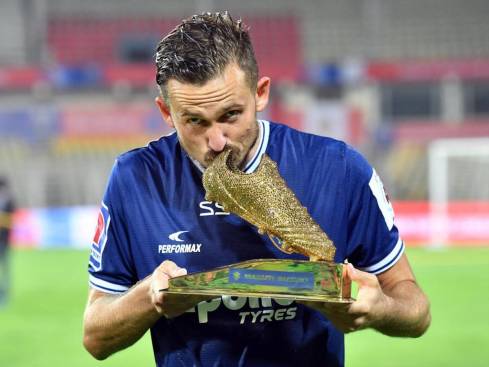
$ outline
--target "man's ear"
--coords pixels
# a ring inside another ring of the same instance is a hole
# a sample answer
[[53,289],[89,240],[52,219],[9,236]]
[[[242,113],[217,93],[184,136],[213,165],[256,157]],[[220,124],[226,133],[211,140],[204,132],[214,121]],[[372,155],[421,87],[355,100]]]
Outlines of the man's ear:
[[259,112],[263,111],[266,107],[268,103],[269,99],[270,87],[271,79],[268,77],[261,77],[257,84],[256,97],[255,95],[256,101],[256,110]]
[[170,128],[175,128],[170,111],[169,107],[161,96],[157,96],[155,99],[155,102],[164,120]]

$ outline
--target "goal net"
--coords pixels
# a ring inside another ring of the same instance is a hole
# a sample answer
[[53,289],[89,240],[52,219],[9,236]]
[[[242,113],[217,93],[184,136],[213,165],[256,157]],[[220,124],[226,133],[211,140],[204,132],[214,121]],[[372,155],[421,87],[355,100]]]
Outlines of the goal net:
[[[463,241],[465,233],[466,242],[473,238],[478,238],[489,234],[489,219],[483,216],[475,215],[481,207],[486,207],[489,202],[489,138],[458,138],[437,140],[431,143],[428,150],[429,168],[428,172],[429,182],[429,194],[431,225],[431,245],[436,246],[443,246],[458,239]],[[489,235],[486,240],[489,244]],[[463,211],[467,215],[461,215]]]

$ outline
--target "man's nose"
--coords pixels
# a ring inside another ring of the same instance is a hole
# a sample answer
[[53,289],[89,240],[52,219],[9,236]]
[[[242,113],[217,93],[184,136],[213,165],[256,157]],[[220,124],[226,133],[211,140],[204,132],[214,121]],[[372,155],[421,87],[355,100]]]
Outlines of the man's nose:
[[221,152],[224,148],[226,146],[227,140],[225,133],[221,127],[219,126],[214,126],[209,129],[208,134],[208,147],[212,150],[216,152]]

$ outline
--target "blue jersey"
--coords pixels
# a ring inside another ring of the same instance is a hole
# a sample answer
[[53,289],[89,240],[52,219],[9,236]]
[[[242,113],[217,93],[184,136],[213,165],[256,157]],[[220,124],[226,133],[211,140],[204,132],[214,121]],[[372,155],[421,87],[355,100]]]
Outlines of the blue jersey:
[[[89,279],[91,287],[104,292],[120,294],[151,273],[163,260],[170,260],[192,273],[251,259],[266,258],[287,258],[306,259],[302,255],[282,253],[253,226],[236,216],[225,212],[218,204],[205,200],[201,167],[190,159],[179,143],[175,133],[122,155],[116,161],[104,197],[90,258]],[[343,142],[300,132],[279,124],[259,120],[259,148],[245,169],[246,173],[254,171],[265,153],[277,162],[280,173],[309,213],[336,245],[335,262],[342,262],[346,259],[362,270],[376,274],[387,270],[401,257],[404,247],[394,223],[393,212],[377,174],[361,155]],[[150,329],[157,366],[342,366],[344,362],[344,337],[323,315],[309,308],[288,300],[223,296],[200,304],[174,319],[162,318]]]

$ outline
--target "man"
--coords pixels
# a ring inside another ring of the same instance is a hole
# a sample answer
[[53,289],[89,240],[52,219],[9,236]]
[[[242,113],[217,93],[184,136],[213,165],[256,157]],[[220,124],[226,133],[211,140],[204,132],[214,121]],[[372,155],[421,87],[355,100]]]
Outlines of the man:
[[[102,205],[90,260],[90,289],[84,322],[84,346],[99,360],[136,342],[150,328],[157,366],[341,366],[344,362],[344,333],[370,327],[389,335],[417,337],[424,333],[430,323],[429,302],[417,285],[403,251],[404,245],[393,222],[393,213],[377,175],[361,156],[342,142],[298,132],[282,125],[256,119],[256,113],[267,106],[271,80],[266,77],[258,78],[258,70],[248,34],[239,20],[235,21],[226,13],[206,14],[186,19],[159,43],[156,56],[157,82],[161,91],[156,103],[164,119],[177,132],[119,157],[113,169]],[[301,255],[287,255],[278,250],[252,226],[240,218],[225,212],[219,204],[205,201],[201,173],[224,148],[232,148],[235,163],[247,174],[255,171],[264,152],[277,162],[280,173],[301,202],[337,247],[335,261],[349,260],[348,274],[359,286],[358,300],[348,306],[321,304],[301,304],[292,301],[223,296],[215,299],[165,297],[159,290],[167,288],[170,278],[250,259],[263,258],[305,258]]]
[[12,224],[12,217],[14,210],[14,204],[12,196],[10,192],[6,178],[0,177],[0,306],[7,303],[10,284],[9,260],[8,255],[9,241]]

